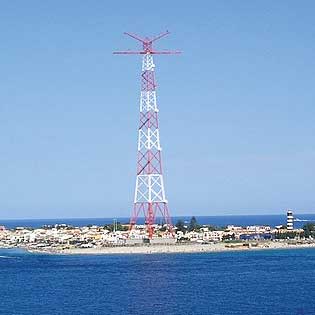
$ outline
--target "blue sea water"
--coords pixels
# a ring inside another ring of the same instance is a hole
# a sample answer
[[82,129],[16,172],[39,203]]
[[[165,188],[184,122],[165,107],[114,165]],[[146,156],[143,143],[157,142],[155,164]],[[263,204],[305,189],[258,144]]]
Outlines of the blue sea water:
[[[268,225],[273,227],[277,225],[286,224],[286,214],[281,215],[236,215],[214,216],[196,216],[198,223],[203,224],[211,224],[217,226],[225,226],[230,224],[243,226],[252,225]],[[46,224],[50,224],[63,223],[75,226],[85,226],[89,224],[99,225],[99,226],[112,223],[114,219],[119,221],[122,223],[129,223],[129,218],[69,218],[67,219],[31,219],[9,220],[0,220],[0,225],[4,225],[8,228],[13,228],[19,226],[38,228]],[[295,222],[295,227],[298,228],[303,226],[306,222],[310,221],[315,222],[315,214],[299,214],[295,217],[303,221]],[[191,216],[182,216],[180,217],[173,217],[173,222],[176,223],[180,219],[189,223]],[[143,218],[139,218],[138,223],[143,223]]]
[[78,255],[72,256],[31,254],[18,250],[0,250],[0,313],[9,315],[60,314],[64,315],[71,314],[175,314],[248,315],[304,315],[315,314],[315,249],[297,249],[295,250],[276,250],[191,254],[114,255],[102,256]]

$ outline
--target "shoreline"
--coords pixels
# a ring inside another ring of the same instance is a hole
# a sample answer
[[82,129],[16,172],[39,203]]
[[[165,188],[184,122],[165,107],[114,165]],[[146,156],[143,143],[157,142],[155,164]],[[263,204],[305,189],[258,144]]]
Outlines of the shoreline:
[[310,248],[315,249],[315,243],[307,244],[292,244],[280,242],[279,243],[271,242],[266,243],[262,243],[254,244],[255,246],[249,243],[229,244],[224,243],[208,244],[187,244],[165,245],[154,245],[132,246],[103,247],[91,248],[50,249],[39,249],[20,247],[31,253],[58,255],[122,255],[145,254],[143,255],[152,254],[174,254],[197,253],[218,253],[223,252],[246,251],[274,250],[289,249],[301,249]]

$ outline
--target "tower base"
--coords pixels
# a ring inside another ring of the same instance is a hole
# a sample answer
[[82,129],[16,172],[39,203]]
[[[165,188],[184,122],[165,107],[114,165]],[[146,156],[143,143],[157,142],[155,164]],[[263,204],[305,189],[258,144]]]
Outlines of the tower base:
[[163,230],[160,232],[169,237],[174,237],[173,227],[169,213],[167,203],[165,202],[141,202],[139,203],[135,203],[133,211],[130,222],[129,231],[131,234],[136,224],[137,218],[142,214],[144,215],[145,221],[146,235],[149,240],[152,240],[154,235],[157,224],[154,224],[157,214],[160,216],[163,221]]

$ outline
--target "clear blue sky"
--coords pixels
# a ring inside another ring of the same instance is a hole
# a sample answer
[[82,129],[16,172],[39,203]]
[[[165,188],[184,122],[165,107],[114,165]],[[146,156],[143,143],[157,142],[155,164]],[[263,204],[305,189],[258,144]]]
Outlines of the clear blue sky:
[[161,135],[166,189],[172,215],[200,215],[282,213],[287,207],[306,213],[315,213],[315,126],[314,122],[315,114],[315,5],[313,1],[155,1],[149,6],[147,1],[21,1],[1,1],[0,20],[0,218],[108,217],[115,216],[129,216],[132,205],[135,180],[139,92],[140,56],[112,56],[112,51],[117,49],[138,48],[137,43],[121,34],[125,31],[146,35],[153,35],[168,29],[172,34],[158,43],[157,48],[172,48],[184,50],[182,56],[160,56],[156,58]]

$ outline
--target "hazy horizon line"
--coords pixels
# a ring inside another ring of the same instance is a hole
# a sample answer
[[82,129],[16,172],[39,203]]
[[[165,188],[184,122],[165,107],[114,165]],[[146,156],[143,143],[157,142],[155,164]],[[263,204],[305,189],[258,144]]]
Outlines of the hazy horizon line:
[[[33,218],[34,217],[28,218],[4,218],[0,219],[0,223],[2,221],[9,221],[22,220],[20,221],[29,220],[39,220],[37,221],[44,220],[69,220],[76,219],[74,220],[89,219],[129,219],[129,216],[109,216],[105,217],[57,217],[37,218],[39,217]],[[260,214],[248,214],[244,213],[246,214],[227,214],[213,215],[215,214],[209,215],[197,215],[191,214],[187,215],[179,215],[171,216],[171,218],[191,217],[195,216],[196,217],[228,217],[235,216],[233,217],[242,216],[277,216],[281,215],[285,216],[287,214],[285,213],[274,213],[270,214],[266,213]],[[315,215],[315,213],[294,213],[297,215]],[[141,215],[139,218],[143,218]],[[159,219],[159,216],[155,217]]]

